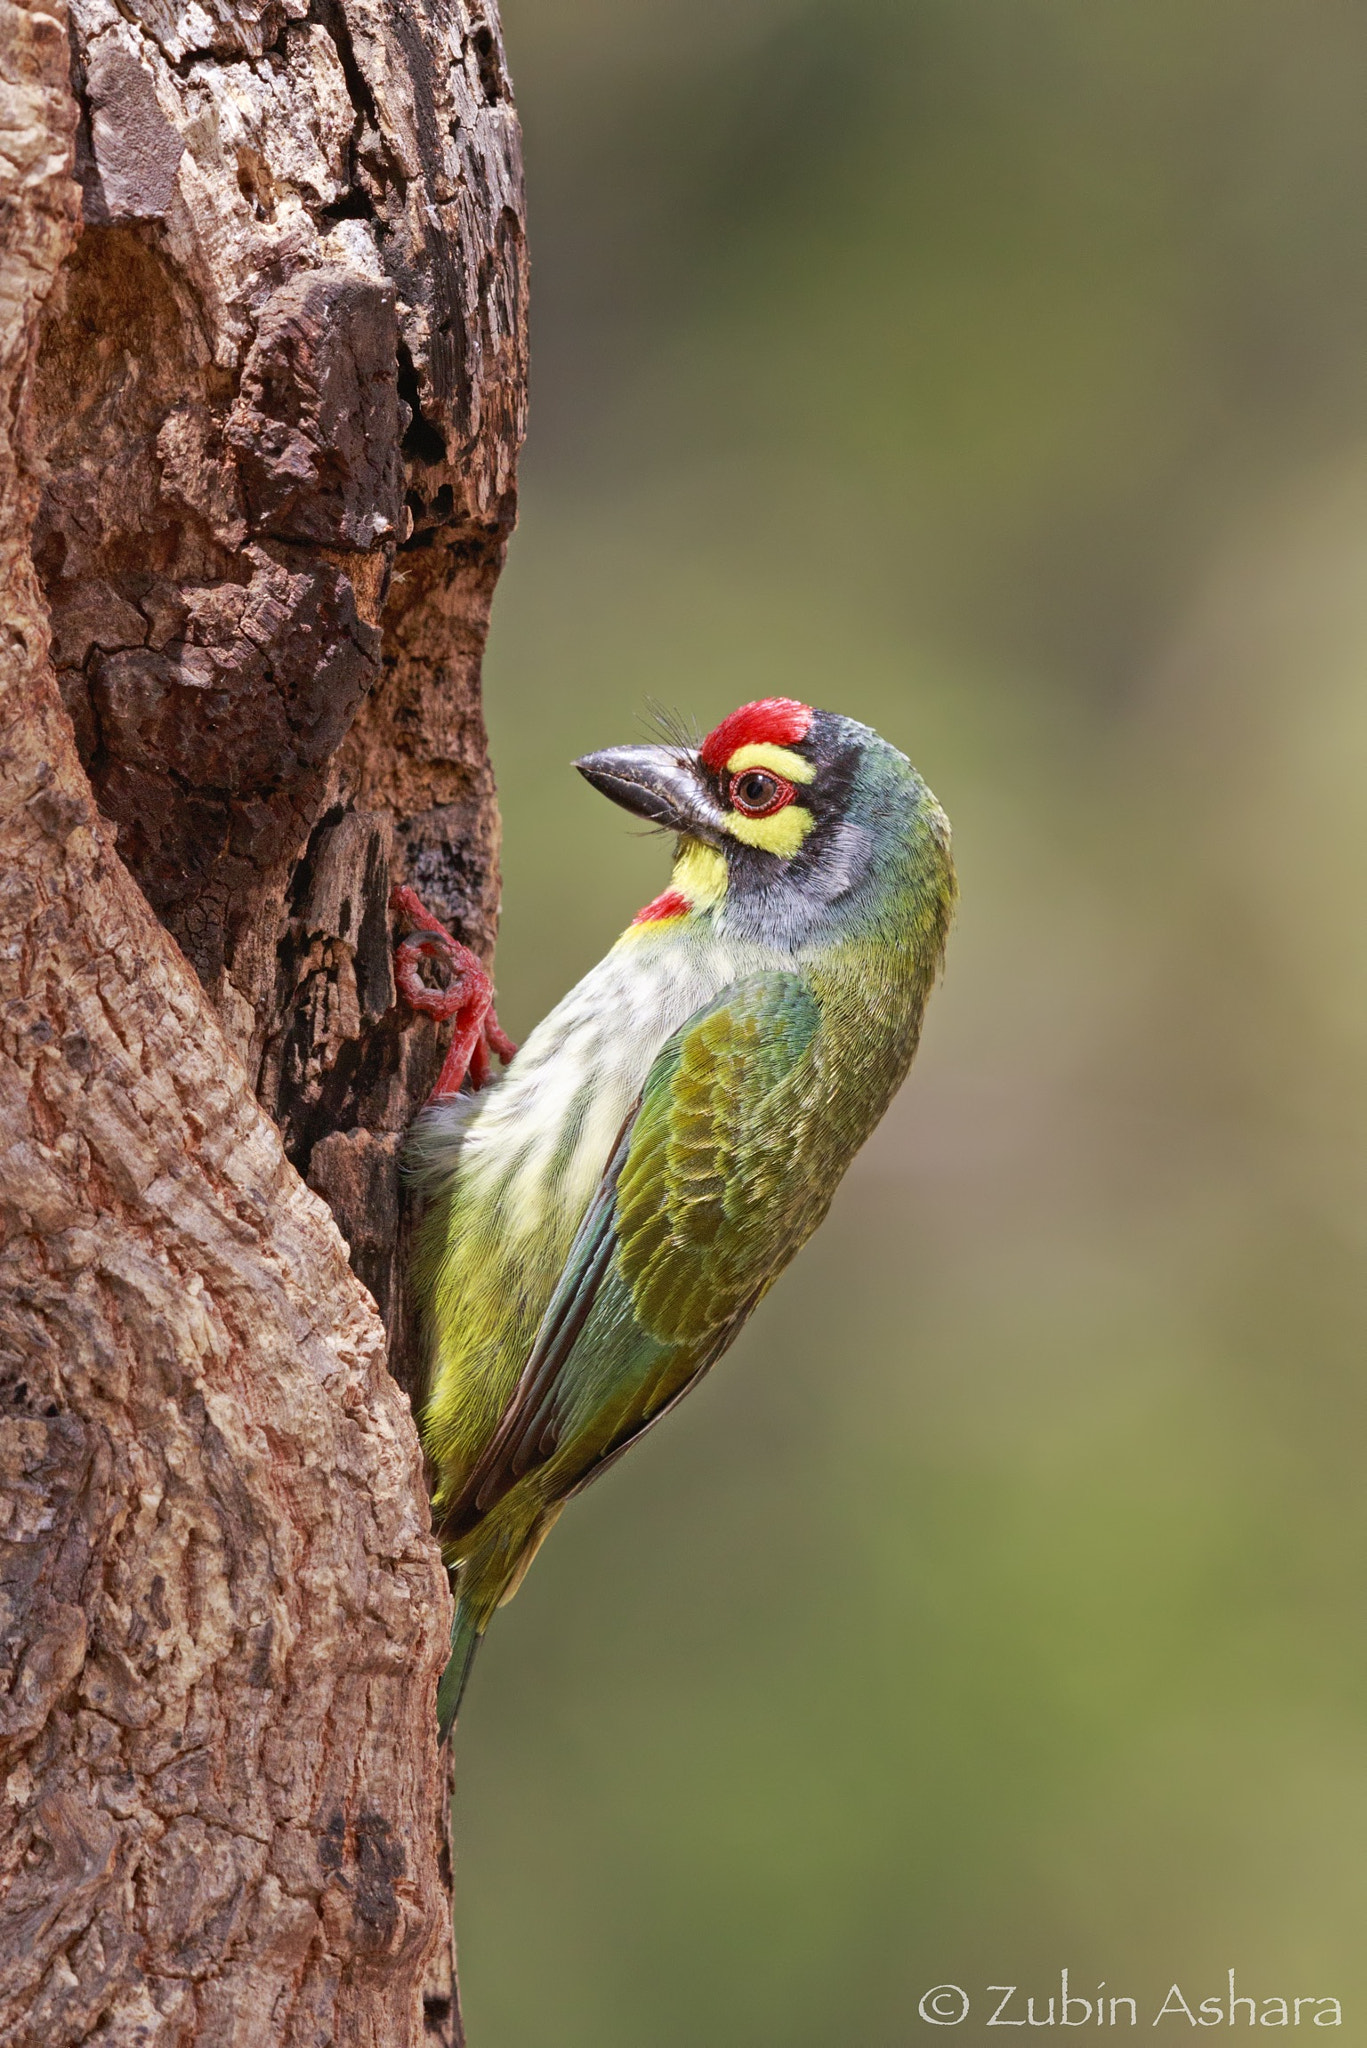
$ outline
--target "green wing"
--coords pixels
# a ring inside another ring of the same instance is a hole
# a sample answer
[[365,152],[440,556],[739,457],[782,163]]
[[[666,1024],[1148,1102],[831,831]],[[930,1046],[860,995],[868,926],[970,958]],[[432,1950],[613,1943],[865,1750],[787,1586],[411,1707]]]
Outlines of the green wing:
[[661,1051],[618,1141],[568,1257],[512,1400],[491,1441],[440,1518],[443,1539],[457,1541],[522,1480],[534,1480],[544,1501],[565,1498],[614,1459],[690,1387],[726,1347],[764,1291],[823,1217],[848,1152],[824,1117],[831,1095],[818,1004],[804,979],[775,972],[739,982],[689,1020]]

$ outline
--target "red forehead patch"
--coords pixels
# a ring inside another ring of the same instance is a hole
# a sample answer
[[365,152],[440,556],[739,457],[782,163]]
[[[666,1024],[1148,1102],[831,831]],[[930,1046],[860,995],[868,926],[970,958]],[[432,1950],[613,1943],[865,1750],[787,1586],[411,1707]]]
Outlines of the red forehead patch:
[[714,771],[720,770],[740,747],[758,742],[790,747],[805,738],[812,725],[814,713],[811,707],[790,699],[770,698],[744,705],[732,713],[707,736],[699,750],[703,762]]

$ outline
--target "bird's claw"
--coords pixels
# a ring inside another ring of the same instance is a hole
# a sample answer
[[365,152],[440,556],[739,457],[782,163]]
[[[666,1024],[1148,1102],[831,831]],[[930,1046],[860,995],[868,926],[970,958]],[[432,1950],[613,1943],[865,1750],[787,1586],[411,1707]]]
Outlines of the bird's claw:
[[[410,1006],[440,1022],[455,1018],[454,1033],[429,1103],[438,1103],[458,1094],[467,1077],[476,1091],[489,1079],[491,1055],[508,1065],[517,1049],[500,1028],[494,1011],[492,982],[479,959],[468,948],[458,942],[426,908],[412,887],[399,885],[391,891],[390,910],[414,927],[395,947],[395,978],[399,991]],[[451,975],[445,988],[423,982],[418,964],[424,959],[445,961]]]

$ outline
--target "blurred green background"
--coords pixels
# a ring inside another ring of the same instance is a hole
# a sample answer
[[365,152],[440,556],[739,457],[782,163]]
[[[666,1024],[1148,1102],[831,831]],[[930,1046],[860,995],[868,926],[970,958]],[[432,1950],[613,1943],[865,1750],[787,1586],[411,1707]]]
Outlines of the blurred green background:
[[819,1235],[699,1396],[567,1515],[485,1648],[459,1734],[459,1930],[474,2048],[890,2048],[928,2038],[916,2001],[947,1978],[976,2000],[956,2040],[985,2039],[986,1983],[1135,1994],[1146,2026],[1168,1988],[1341,1997],[1350,2040],[1367,2012],[1367,1501],[1363,1489],[1367,1152],[1367,11],[1278,0],[506,0],[506,29],[526,132],[534,269],[533,410],[520,525],[497,602],[486,689],[506,830],[500,1013],[521,1035],[664,882],[667,851],[588,791],[566,764],[580,750],[638,737],[649,698],[707,726],[742,699],[778,691],[867,718],[913,756],[953,818],[964,901],[918,1066]]

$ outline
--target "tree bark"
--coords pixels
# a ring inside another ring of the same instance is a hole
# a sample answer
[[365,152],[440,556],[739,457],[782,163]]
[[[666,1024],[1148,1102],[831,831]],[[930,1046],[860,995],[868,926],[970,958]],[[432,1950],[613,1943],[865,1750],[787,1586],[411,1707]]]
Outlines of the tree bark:
[[415,1366],[402,1298],[398,1136],[440,1064],[439,1028],[395,1009],[387,895],[403,879],[487,958],[497,912],[497,821],[478,696],[488,607],[512,522],[525,389],[525,267],[519,139],[492,0],[74,0],[0,1],[0,1481],[0,2043],[5,2046],[454,2042],[460,2035],[450,1942],[447,1760],[437,1753],[432,1699],[451,1617],[408,1397]]

